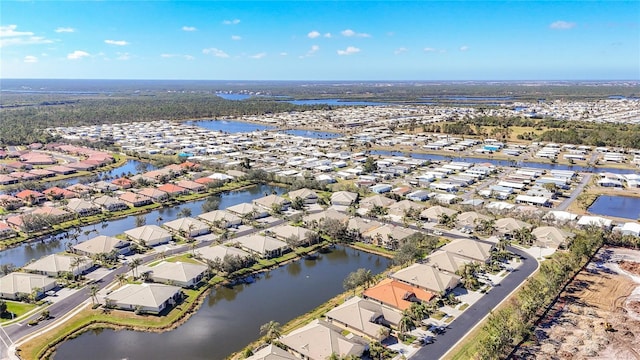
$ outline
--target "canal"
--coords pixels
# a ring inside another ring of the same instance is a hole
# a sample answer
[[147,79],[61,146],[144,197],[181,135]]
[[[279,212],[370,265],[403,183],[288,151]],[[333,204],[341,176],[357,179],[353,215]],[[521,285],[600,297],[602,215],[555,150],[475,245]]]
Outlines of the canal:
[[343,291],[343,279],[351,272],[361,268],[366,268],[377,274],[385,270],[390,263],[389,259],[350,248],[339,246],[330,253],[323,254],[316,260],[299,260],[261,275],[254,283],[231,288],[221,287],[212,291],[196,314],[183,325],[173,331],[160,334],[130,331],[116,331],[108,329],[87,332],[77,338],[61,344],[54,359],[90,359],[94,360],[135,359],[223,359],[260,337],[259,328],[263,324],[273,320],[283,324],[315,308]]
[[[58,235],[56,239],[49,237],[41,241],[36,241],[22,244],[18,246],[0,251],[0,264],[13,264],[20,267],[32,260],[48,255],[66,250],[66,245],[69,240]],[[260,185],[237,191],[227,192],[213,196],[218,198],[220,202],[219,208],[223,209],[241,203],[250,201],[275,192],[279,194],[286,192],[285,188],[269,185]],[[99,235],[115,236],[135,227],[135,215],[124,218],[106,222],[106,227],[100,224],[82,226],[78,242],[82,242]],[[202,213],[202,205],[206,202],[206,198],[198,201],[189,202],[170,207],[155,210],[143,215],[146,220],[146,224],[157,224],[176,219],[182,208],[190,209],[193,217]],[[91,231],[95,229],[98,233],[84,235],[84,231]]]

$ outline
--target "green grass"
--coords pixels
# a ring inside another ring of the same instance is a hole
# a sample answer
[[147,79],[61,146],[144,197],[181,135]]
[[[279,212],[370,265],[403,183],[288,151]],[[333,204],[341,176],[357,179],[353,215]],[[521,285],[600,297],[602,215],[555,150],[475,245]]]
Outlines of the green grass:
[[463,304],[459,306],[458,310],[462,311],[468,308],[469,306],[469,304],[467,303],[463,303]]
[[349,244],[355,248],[380,254],[387,257],[393,257],[395,253],[394,251],[383,248],[372,244],[368,244],[360,242],[357,242]]
[[[15,319],[19,317],[38,307],[37,305],[27,303],[10,301],[6,301],[7,307],[7,311],[15,315]],[[0,323],[10,321],[13,319],[10,317],[8,318],[0,318]]]
[[441,311],[439,311],[431,315],[431,318],[438,320],[439,320],[443,319],[446,315],[447,314]]

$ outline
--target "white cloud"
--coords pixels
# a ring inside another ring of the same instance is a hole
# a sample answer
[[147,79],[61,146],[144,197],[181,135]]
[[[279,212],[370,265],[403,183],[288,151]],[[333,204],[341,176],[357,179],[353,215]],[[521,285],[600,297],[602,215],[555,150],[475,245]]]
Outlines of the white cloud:
[[117,52],[117,56],[118,55],[116,59],[118,60],[122,60],[123,61],[131,59],[131,55],[128,53],[123,53]]
[[43,44],[52,43],[53,41],[43,37],[37,36],[32,32],[20,31],[16,31],[18,25],[8,25],[4,26],[0,26],[0,47],[15,45],[20,45]]
[[308,50],[306,54],[299,56],[299,58],[304,58],[313,56],[316,53],[320,50],[320,47],[317,45],[312,45],[310,49]]
[[469,48],[467,45],[464,45],[460,47],[459,50],[463,52],[464,52],[470,49]]
[[263,52],[261,53],[256,54],[249,56],[249,57],[253,59],[261,59],[265,57],[266,55],[267,57],[267,53]]
[[164,53],[160,55],[160,57],[165,58],[175,58],[180,57],[185,59],[186,60],[193,60],[196,58],[193,56],[189,55]]
[[225,25],[236,25],[240,23],[240,20],[238,19],[235,19],[231,20],[224,20],[222,23]]
[[204,49],[201,51],[205,54],[209,54],[212,55],[216,57],[223,58],[229,58],[229,55],[225,52],[222,50],[215,48],[206,48],[208,49]]
[[84,51],[78,50],[77,50],[72,53],[70,53],[67,55],[67,59],[74,60],[82,59],[82,58],[91,56],[90,55],[90,54]]
[[130,44],[127,41],[123,40],[105,40],[104,42],[107,44],[111,45],[120,46],[125,46]]
[[371,37],[371,35],[366,33],[358,33],[350,29],[346,29],[341,32],[342,35],[346,37],[361,37],[366,38]]
[[559,20],[561,21],[556,21],[550,24],[549,28],[556,30],[566,30],[574,28],[576,25],[576,23],[572,22],[563,21]]
[[332,34],[330,33],[325,33],[323,36],[323,37],[328,38],[332,38]]
[[351,46],[348,46],[346,49],[342,50],[338,50],[337,53],[339,55],[351,55],[357,53],[361,51],[359,48]]
[[424,48],[424,51],[427,52],[436,52],[437,50],[437,49],[429,47]]
[[26,56],[25,56],[23,61],[26,63],[36,63],[38,62],[38,58],[36,56],[28,55]]
[[184,26],[181,28],[183,31],[190,32],[197,31],[197,28],[192,26]]
[[75,32],[75,29],[70,27],[58,27],[58,28],[54,30],[57,33],[71,33]]
[[404,47],[401,47],[397,49],[394,51],[394,55],[395,53],[396,55],[404,53],[408,51],[408,49]]
[[286,52],[282,52],[278,55],[283,56],[288,56],[288,53]]
[[322,35],[319,32],[314,30],[314,31],[309,32],[307,35],[308,38],[313,39],[320,37]]
[[232,35],[231,38],[232,40],[237,41],[242,40],[242,37],[238,35]]

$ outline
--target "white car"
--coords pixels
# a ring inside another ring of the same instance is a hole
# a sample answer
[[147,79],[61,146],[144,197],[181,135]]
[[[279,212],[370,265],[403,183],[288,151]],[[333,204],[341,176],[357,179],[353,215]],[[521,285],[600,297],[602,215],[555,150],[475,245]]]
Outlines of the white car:
[[441,236],[443,235],[443,232],[438,230],[434,230],[433,233],[434,235]]

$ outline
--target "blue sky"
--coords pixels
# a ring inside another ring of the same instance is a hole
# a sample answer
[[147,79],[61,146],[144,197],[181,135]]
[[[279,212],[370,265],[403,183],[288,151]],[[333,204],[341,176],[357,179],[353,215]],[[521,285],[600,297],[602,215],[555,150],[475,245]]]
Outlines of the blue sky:
[[640,1],[622,1],[408,1],[256,1],[21,1],[1,0],[0,5],[0,78],[202,79],[207,80],[590,80],[640,80]]

